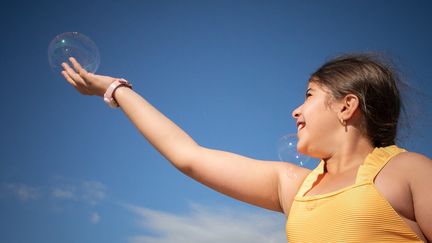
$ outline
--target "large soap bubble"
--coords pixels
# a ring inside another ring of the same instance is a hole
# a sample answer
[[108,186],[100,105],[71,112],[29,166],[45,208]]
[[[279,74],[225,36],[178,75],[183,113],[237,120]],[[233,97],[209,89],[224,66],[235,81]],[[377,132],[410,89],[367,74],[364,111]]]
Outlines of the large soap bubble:
[[311,168],[315,167],[318,163],[318,161],[317,160],[302,154],[298,152],[297,147],[297,140],[298,142],[297,134],[288,134],[283,136],[278,140],[277,147],[278,156],[281,161],[288,162],[295,164],[298,166],[303,167]]
[[51,42],[48,47],[48,57],[49,63],[53,71],[59,74],[63,69],[61,65],[64,62],[69,62],[68,59],[70,57],[74,57],[81,65],[85,69],[89,72],[95,73],[98,68],[100,63],[100,56],[98,48],[92,40],[86,36],[80,33],[76,32],[68,32],[57,35]]

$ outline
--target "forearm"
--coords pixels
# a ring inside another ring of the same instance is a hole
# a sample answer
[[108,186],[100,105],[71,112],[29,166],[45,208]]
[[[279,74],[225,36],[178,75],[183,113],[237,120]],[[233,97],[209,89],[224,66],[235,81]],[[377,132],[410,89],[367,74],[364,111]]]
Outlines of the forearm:
[[173,122],[160,112],[142,97],[134,91],[126,87],[119,87],[115,92],[115,98],[123,111],[146,139],[165,157],[175,165],[178,169],[184,169],[198,147],[197,143],[187,134]]
[[265,208],[278,211],[282,211],[279,198],[279,179],[280,171],[286,171],[286,163],[269,163],[249,158],[232,153],[211,149],[204,148],[200,146],[180,128],[139,95],[129,88],[121,87],[116,90],[114,97],[124,112],[149,142],[176,167],[184,173],[197,181],[231,197]]

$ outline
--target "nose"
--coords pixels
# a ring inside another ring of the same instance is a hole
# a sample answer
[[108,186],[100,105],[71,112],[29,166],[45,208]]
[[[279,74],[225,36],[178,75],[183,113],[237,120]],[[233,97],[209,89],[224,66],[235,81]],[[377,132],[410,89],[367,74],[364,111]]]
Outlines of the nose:
[[299,106],[293,110],[292,115],[292,116],[294,119],[298,119],[298,117],[299,117],[301,113],[301,109],[302,105]]

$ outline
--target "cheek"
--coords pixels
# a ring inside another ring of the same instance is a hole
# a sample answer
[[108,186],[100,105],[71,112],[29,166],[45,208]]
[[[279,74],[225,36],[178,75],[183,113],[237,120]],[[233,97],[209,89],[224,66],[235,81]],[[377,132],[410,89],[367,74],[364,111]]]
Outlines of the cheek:
[[318,133],[325,133],[331,131],[336,128],[337,122],[337,114],[325,105],[323,100],[318,100],[315,102],[311,102],[308,106],[303,108],[303,113],[305,117],[306,127]]
[[300,152],[305,153],[313,157],[321,155],[321,150],[331,144],[334,139],[338,127],[338,123],[337,116],[332,112],[324,108],[320,109],[312,109],[312,107],[308,107],[308,109],[305,109],[303,115],[304,113],[306,124],[304,131],[300,131],[299,136],[299,141],[298,148]]
[[310,121],[310,125],[307,130],[309,137],[317,141],[314,142],[316,142],[325,144],[329,142],[335,135],[338,127],[337,120],[332,114],[323,114],[316,116]]
[[336,131],[335,130],[337,127],[337,119],[335,119],[335,116],[331,114],[322,114],[318,119],[314,119],[313,121],[315,126],[313,127],[315,132],[322,134],[331,134]]

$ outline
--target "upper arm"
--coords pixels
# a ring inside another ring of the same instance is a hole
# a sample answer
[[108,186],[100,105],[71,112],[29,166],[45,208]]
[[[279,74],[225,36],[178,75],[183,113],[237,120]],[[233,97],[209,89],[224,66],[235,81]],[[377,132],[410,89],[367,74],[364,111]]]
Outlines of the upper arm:
[[294,196],[299,184],[302,181],[303,175],[307,170],[288,163],[256,160],[228,152],[199,147],[194,156],[186,168],[181,170],[189,176],[215,190],[234,198],[257,206],[280,212],[284,212],[284,206],[290,199],[290,195]]
[[413,164],[411,173],[410,182],[410,186],[413,198],[414,210],[416,220],[423,233],[428,239],[430,241],[432,241],[432,211],[431,207],[432,203],[432,161],[428,158],[422,155],[414,153],[409,153],[410,158],[409,162]]

